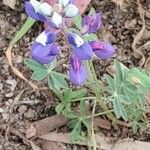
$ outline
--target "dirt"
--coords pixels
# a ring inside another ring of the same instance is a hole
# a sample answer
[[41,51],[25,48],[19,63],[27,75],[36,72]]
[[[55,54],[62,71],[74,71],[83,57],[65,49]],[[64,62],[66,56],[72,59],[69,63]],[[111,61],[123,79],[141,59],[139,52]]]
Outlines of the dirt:
[[[57,103],[57,99],[53,95],[46,87],[45,83],[40,83],[35,82],[36,85],[44,87],[38,91],[34,91],[29,85],[20,79],[15,76],[10,69],[6,60],[5,55],[5,51],[8,46],[10,41],[14,35],[19,29],[27,17],[24,10],[24,6],[23,2],[17,2],[15,10],[3,5],[0,1],[0,69],[0,134],[0,150],[26,150],[31,149],[30,145],[26,144],[22,139],[17,136],[10,133],[3,129],[3,126],[6,125],[8,130],[11,128],[24,130],[27,123],[29,123],[54,115],[55,113],[54,109]],[[98,35],[100,39],[105,39],[113,44],[117,51],[116,57],[122,62],[129,67],[135,66],[139,67],[141,65],[141,61],[142,57],[136,52],[132,50],[132,45],[134,38],[141,28],[142,26],[142,22],[139,14],[138,7],[136,1],[127,1],[120,7],[113,2],[109,0],[93,0],[90,6],[94,7],[97,11],[101,11],[103,15],[103,25],[101,30],[99,30]],[[36,24],[20,42],[14,47],[13,52],[13,61],[15,66],[28,78],[30,77],[31,73],[23,63],[24,58],[30,57],[30,45],[35,38],[40,32],[42,29],[41,24]],[[109,133],[107,129],[102,131],[105,135],[109,136],[124,137],[134,137],[134,139],[145,141],[149,140],[148,134],[141,135],[143,134],[134,135],[132,131],[129,131],[125,128],[118,128],[112,129]],[[138,49],[150,40],[150,5],[148,5],[148,0],[141,1],[143,7],[145,11],[145,15],[146,27],[144,33],[141,38],[137,45]],[[94,63],[98,77],[103,80],[103,76],[106,72],[109,73],[112,67],[113,61],[99,61],[99,60]],[[149,59],[150,55],[150,47],[148,45],[141,51],[145,58],[145,61],[142,67],[148,69],[150,68],[150,63]],[[87,149],[84,147],[79,147],[72,145],[71,146],[67,145],[60,146],[64,147],[60,149]],[[66,56],[64,53],[64,57]]]

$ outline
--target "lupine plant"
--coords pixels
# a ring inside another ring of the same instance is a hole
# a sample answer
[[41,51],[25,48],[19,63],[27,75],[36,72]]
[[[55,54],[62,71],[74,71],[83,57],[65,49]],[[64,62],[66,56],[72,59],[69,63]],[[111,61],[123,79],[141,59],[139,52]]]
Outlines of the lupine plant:
[[[102,26],[102,13],[96,11],[92,8],[87,16],[81,17],[79,10],[74,4],[74,0],[60,0],[53,6],[51,6],[47,3],[34,0],[25,1],[25,8],[29,17],[35,20],[43,22],[45,25],[45,29],[35,40],[31,46],[31,59],[26,59],[25,63],[33,72],[31,79],[39,81],[44,80],[48,82],[48,86],[55,94],[59,101],[59,102],[55,109],[58,115],[63,115],[69,119],[68,125],[71,130],[71,136],[72,140],[82,140],[88,133],[88,137],[92,136],[92,143],[94,144],[94,148],[96,149],[94,131],[93,125],[94,117],[104,115],[114,123],[117,123],[118,119],[122,119],[129,123],[136,133],[139,129],[143,129],[149,126],[149,122],[144,122],[144,114],[149,113],[149,108],[146,102],[145,94],[150,88],[150,74],[140,69],[136,68],[129,69],[117,60],[114,61],[115,69],[115,73],[112,75],[106,75],[106,82],[104,83],[97,78],[93,64],[93,60],[96,59],[106,60],[112,58],[116,52],[116,51],[110,43],[98,38],[96,33]],[[65,58],[68,60],[70,66],[68,71],[61,73],[57,71],[62,67],[61,54],[63,49],[66,49],[68,54],[69,58]],[[64,46],[60,46],[57,40],[58,36],[63,36],[65,37]],[[91,105],[92,107],[92,113],[91,110]]]

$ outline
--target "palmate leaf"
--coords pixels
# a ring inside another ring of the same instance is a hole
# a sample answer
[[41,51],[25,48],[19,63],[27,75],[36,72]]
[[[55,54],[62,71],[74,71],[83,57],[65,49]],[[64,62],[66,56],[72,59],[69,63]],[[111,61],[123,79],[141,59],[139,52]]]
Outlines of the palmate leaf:
[[121,118],[122,117],[126,122],[128,119],[127,112],[125,110],[123,106],[120,101],[119,101],[117,97],[115,97],[115,99],[113,101],[114,112],[115,112],[117,119]]
[[46,70],[37,70],[35,71],[34,71],[31,77],[32,80],[40,81],[44,79],[48,76],[49,72]]
[[129,80],[135,84],[136,86],[136,84],[140,84],[142,86],[146,89],[150,90],[150,75],[146,74],[142,72],[138,69],[136,68],[134,68],[130,70],[129,75]]
[[84,88],[76,91],[72,91],[72,101],[74,99],[83,98],[87,93],[87,89]]
[[73,18],[73,22],[80,31],[82,28],[82,17],[83,16],[79,15]]
[[34,71],[37,71],[42,70],[40,71],[44,70],[48,70],[47,69],[44,65],[40,64],[32,59],[25,59],[24,62],[25,65],[29,68]]
[[62,88],[67,89],[68,87],[68,85],[66,81],[64,76],[63,75],[59,73],[59,74],[53,71],[53,72],[50,73],[50,77],[52,78],[54,85],[54,87],[58,90],[60,90]]
[[98,40],[98,38],[96,34],[85,34],[83,37],[84,41],[88,42]]

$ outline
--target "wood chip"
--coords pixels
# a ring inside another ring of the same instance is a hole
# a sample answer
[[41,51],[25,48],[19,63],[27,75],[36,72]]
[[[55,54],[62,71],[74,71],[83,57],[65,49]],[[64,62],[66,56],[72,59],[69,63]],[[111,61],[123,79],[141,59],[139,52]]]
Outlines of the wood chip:
[[35,136],[39,136],[43,134],[47,133],[54,130],[55,129],[60,127],[66,124],[69,121],[64,117],[55,115],[55,116],[50,117],[40,120],[29,125],[27,125],[26,133],[26,137],[29,139]]
[[99,117],[98,117],[94,119],[94,124],[99,127],[102,128],[110,130],[111,128],[111,122],[105,119],[103,119]]
[[60,145],[59,147],[59,144],[55,142],[46,141],[45,140],[41,146],[42,150],[61,150],[62,149]]
[[[126,138],[128,139],[122,139],[118,140],[114,138],[107,138],[100,134],[96,134],[97,149],[98,148],[105,150],[149,150],[150,146],[150,143],[138,141],[134,141],[133,139]],[[72,143],[70,140],[70,136],[69,134],[57,133],[51,132],[53,133],[50,133],[40,136],[41,139],[44,139],[50,141],[56,142],[60,142],[68,144],[75,144],[87,146],[92,146],[91,140],[87,139],[85,141],[77,142]]]
[[8,6],[13,9],[14,9],[16,4],[16,0],[3,0],[3,4],[4,4]]
[[34,142],[30,141],[31,146],[33,150],[43,150],[38,146],[34,143]]

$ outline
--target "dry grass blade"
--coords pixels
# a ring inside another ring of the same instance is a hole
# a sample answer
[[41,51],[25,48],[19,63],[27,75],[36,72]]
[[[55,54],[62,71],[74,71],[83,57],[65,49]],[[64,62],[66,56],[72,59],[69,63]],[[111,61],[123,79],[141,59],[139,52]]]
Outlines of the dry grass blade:
[[32,83],[32,82],[25,78],[21,72],[16,68],[14,67],[12,61],[12,57],[11,52],[13,48],[13,45],[11,45],[7,48],[6,53],[6,57],[8,61],[9,66],[10,66],[14,74],[28,83],[34,90],[38,89],[38,87]]
[[34,142],[30,141],[31,146],[33,150],[43,150],[38,146],[34,143]]
[[[125,139],[117,140],[114,138],[107,138],[102,135],[97,134],[96,136],[97,148],[99,148],[105,150],[124,150],[122,149],[127,150],[149,150],[150,144],[150,143],[143,142],[139,141],[135,141],[131,139]],[[42,139],[44,139],[50,141],[56,142],[60,142],[68,144],[75,144],[87,146],[91,145],[92,147],[91,141],[89,141],[89,139],[84,140],[86,141],[76,142],[71,142],[69,136],[69,134],[57,133],[51,132],[53,133],[46,134],[39,137]]]
[[16,0],[3,0],[3,3],[13,9],[14,9],[16,4]]
[[137,0],[139,15],[140,13],[140,17],[142,21],[143,26],[142,27],[140,31],[138,32],[133,41],[132,46],[133,51],[141,55],[142,57],[141,64],[140,62],[140,67],[142,67],[144,65],[145,61],[145,57],[141,51],[136,47],[137,44],[141,38],[144,32],[145,28],[145,20],[144,15],[145,13],[140,2],[140,0]]

